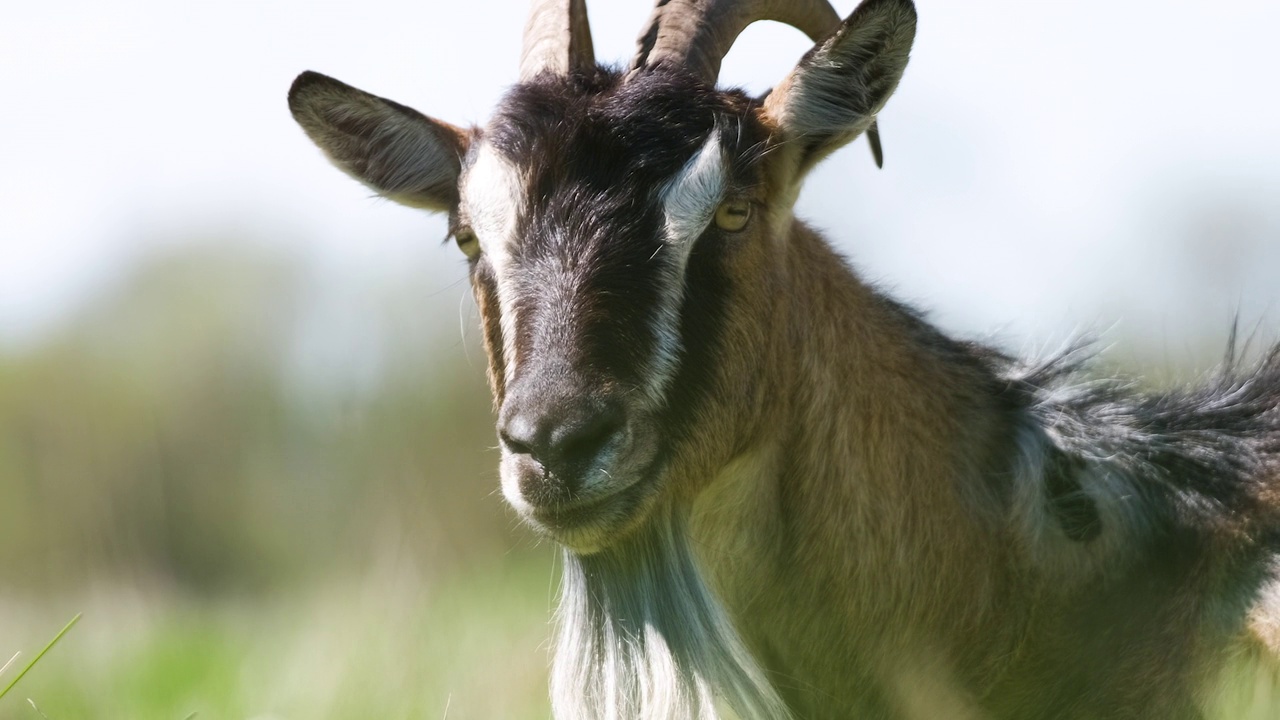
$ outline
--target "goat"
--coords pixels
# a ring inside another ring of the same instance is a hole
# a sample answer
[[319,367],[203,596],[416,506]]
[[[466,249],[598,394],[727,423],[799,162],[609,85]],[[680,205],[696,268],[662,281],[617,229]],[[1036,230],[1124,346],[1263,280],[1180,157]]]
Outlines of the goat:
[[[911,0],[865,0],[845,21],[823,0],[665,0],[658,2],[627,69],[596,65],[583,0],[536,0],[525,33],[519,78],[485,128],[459,128],[309,71],[297,78],[288,97],[293,116],[337,166],[389,199],[449,215],[451,235],[467,258],[481,320],[500,439],[502,492],[521,518],[565,548],[551,691],[555,716],[566,719],[714,720],[728,712],[746,720],[866,718],[1199,718],[1249,707],[1280,710],[1280,562],[1280,346],[1252,366],[1233,360],[1203,387],[1155,393],[1089,373],[1086,347],[1035,364],[949,337],[861,280],[816,232],[794,218],[792,209],[806,173],[833,150],[866,133],[880,162],[876,117],[904,74],[917,15]],[[721,59],[744,27],[760,18],[788,22],[816,42],[788,77],[763,98],[715,88]]]

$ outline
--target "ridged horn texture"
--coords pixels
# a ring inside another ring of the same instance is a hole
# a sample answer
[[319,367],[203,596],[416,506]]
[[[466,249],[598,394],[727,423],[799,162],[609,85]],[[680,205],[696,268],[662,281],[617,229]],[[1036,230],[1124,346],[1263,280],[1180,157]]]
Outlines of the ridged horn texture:
[[793,26],[805,33],[815,42],[824,39],[840,26],[840,17],[827,0],[659,0],[638,42],[637,54],[632,63],[632,71],[662,62],[685,67],[712,85],[718,77],[722,60],[736,39],[747,26],[759,20],[773,20]]
[[534,0],[524,34],[519,76],[521,81],[527,81],[545,72],[563,76],[575,70],[586,70],[595,65],[594,52],[586,9],[585,0]]

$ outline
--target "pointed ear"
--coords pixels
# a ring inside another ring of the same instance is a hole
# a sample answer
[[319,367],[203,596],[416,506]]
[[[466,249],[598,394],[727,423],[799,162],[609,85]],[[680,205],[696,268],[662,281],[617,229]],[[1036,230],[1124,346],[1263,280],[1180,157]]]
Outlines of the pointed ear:
[[403,105],[372,95],[320,74],[308,71],[300,75],[292,85],[288,98],[289,106],[295,120],[336,166],[383,196],[403,204],[438,211],[449,211],[457,202],[460,167],[469,143],[469,134],[464,130],[431,118]]
[[[832,36],[819,43],[803,57],[796,68],[765,100],[764,111],[769,121],[779,128],[785,142],[798,146],[802,170],[807,169],[823,157],[873,127],[876,116],[896,88],[906,67],[916,28],[916,13],[911,0],[864,0]],[[873,149],[878,144],[873,136]]]

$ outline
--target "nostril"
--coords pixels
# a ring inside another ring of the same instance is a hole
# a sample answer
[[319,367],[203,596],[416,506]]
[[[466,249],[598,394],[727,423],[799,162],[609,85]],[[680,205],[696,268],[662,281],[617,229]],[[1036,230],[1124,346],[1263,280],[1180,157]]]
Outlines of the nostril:
[[511,435],[504,429],[499,432],[499,436],[501,441],[508,451],[513,454],[533,454],[533,449],[530,443],[517,439]]
[[620,403],[599,400],[588,397],[577,397],[558,402],[513,402],[504,407],[498,429],[500,442],[507,453],[535,461],[538,468],[527,467],[530,479],[536,475],[540,483],[554,483],[560,491],[575,491],[592,473],[592,468],[626,430],[626,417]]
[[539,437],[545,437],[546,433],[539,430],[539,424],[524,413],[513,412],[499,424],[499,439],[510,453],[516,454],[539,455]]
[[595,460],[609,443],[617,436],[623,425],[623,418],[621,412],[611,409],[609,411],[590,417],[579,423],[562,427],[553,439],[553,452],[558,463],[568,465],[582,465]]

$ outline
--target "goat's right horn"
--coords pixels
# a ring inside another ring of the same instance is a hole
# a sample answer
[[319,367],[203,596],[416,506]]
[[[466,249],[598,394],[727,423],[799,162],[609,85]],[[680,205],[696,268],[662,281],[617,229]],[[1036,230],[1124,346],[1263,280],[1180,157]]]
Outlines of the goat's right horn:
[[593,67],[595,62],[592,40],[584,0],[534,0],[524,34],[519,76],[521,82],[530,80],[544,72],[560,75]]
[[840,26],[840,17],[827,0],[759,0],[743,2],[739,0],[659,0],[639,40],[637,53],[631,67],[632,71],[664,61],[686,67],[711,85],[716,82],[722,60],[740,33],[750,24],[759,20],[775,20],[799,29],[815,42],[825,39]]

